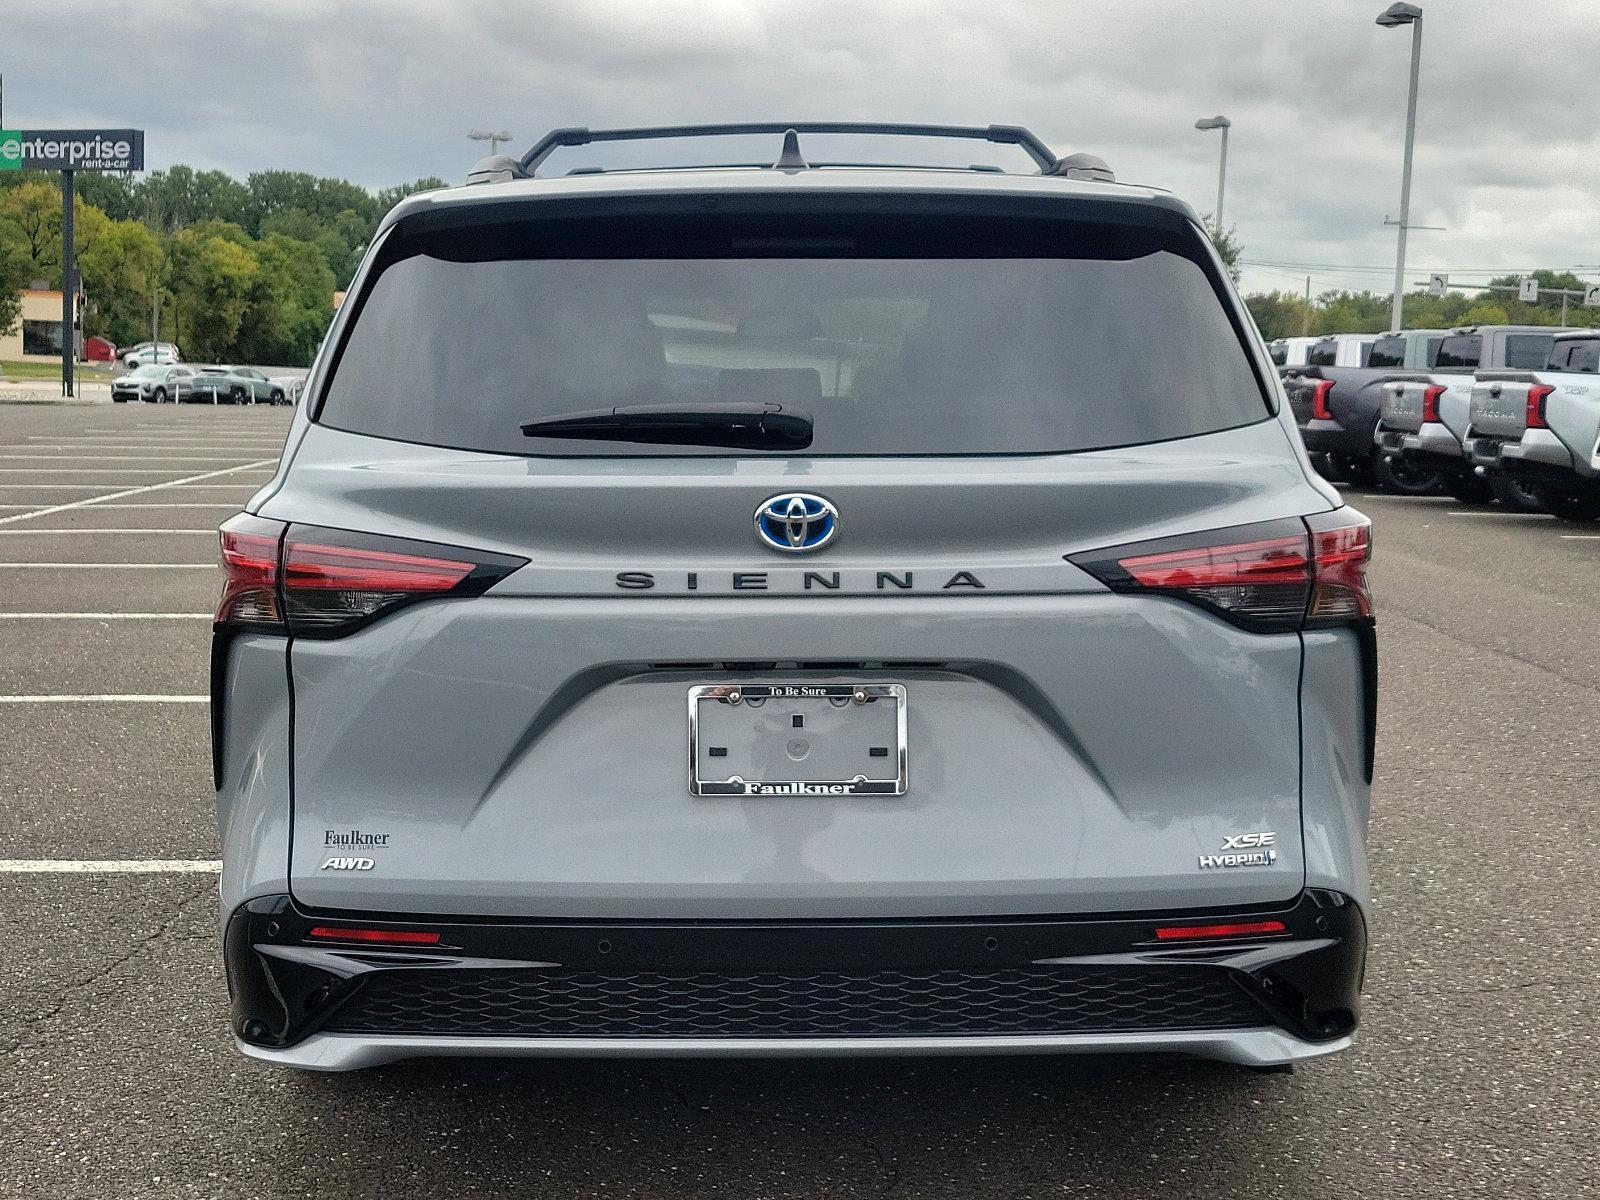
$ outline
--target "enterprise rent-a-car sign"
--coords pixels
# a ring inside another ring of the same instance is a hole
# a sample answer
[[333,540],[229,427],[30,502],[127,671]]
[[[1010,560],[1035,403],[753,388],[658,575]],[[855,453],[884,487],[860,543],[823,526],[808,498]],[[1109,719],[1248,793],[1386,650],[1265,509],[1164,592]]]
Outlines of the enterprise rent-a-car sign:
[[40,169],[47,170],[135,171],[143,169],[144,134],[142,130],[126,129],[32,131],[24,130],[0,130],[0,170]]

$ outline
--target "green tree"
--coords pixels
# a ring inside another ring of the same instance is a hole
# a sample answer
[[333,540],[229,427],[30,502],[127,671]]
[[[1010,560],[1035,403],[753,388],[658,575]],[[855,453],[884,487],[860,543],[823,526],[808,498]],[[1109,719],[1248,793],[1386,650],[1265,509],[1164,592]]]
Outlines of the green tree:
[[4,229],[0,227],[0,333],[8,333],[16,327],[21,313],[21,292],[28,284],[30,277],[30,266],[21,246],[9,239]]
[[245,361],[307,366],[331,319],[334,275],[318,246],[271,232],[256,246],[260,269],[255,278],[237,337],[234,357]]
[[250,247],[212,230],[186,229],[171,236],[167,281],[175,296],[177,336],[187,356],[200,361],[222,361],[230,359],[260,270],[260,259]]
[[1480,300],[1467,309],[1462,318],[1462,323],[1469,325],[1492,324],[1507,324],[1509,319],[1506,309],[1491,301]]
[[1283,337],[1302,335],[1305,303],[1301,297],[1289,292],[1276,290],[1268,293],[1254,293],[1245,297],[1245,302],[1264,339],[1270,341]]
[[1317,296],[1312,326],[1315,333],[1373,333],[1389,330],[1392,310],[1392,299],[1368,291],[1354,292],[1339,290]]
[[1213,244],[1236,286],[1241,274],[1239,260],[1244,247],[1238,237],[1236,227],[1231,226],[1226,230],[1219,231],[1214,229],[1212,215],[1208,213],[1201,218],[1204,228],[1211,233]]
[[159,279],[164,253],[160,237],[135,220],[108,221],[105,230],[80,254],[80,270],[90,308],[85,318],[85,333],[104,335],[117,345],[128,345],[148,336],[152,293]]

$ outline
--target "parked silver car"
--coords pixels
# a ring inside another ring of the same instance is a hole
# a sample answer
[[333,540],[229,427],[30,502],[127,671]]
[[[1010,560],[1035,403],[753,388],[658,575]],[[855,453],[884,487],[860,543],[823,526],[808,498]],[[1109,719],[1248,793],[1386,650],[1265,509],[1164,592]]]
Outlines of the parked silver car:
[[[1368,900],[1365,841],[1376,707],[1368,522],[1312,471],[1265,348],[1193,210],[1164,192],[1116,183],[1099,159],[1056,156],[1016,127],[737,126],[771,136],[774,166],[536,174],[545,157],[600,140],[675,138],[686,131],[559,131],[522,159],[487,159],[467,187],[409,197],[385,218],[314,368],[274,478],[220,534],[226,572],[211,663],[225,960],[238,1048],[284,1066],[338,1071],[416,1055],[638,1055],[1183,1052],[1268,1068],[1348,1047],[1358,1019]],[[805,142],[840,128],[864,138],[961,137],[1021,160],[1013,171],[809,165]]]
[[139,367],[113,380],[111,390],[113,402],[137,400],[161,403],[176,399],[180,390],[187,386],[196,373],[194,369],[184,365],[147,364]]
[[282,404],[287,401],[283,386],[251,367],[223,367],[199,368],[182,390],[179,399],[184,402],[199,403],[255,404],[260,403]]

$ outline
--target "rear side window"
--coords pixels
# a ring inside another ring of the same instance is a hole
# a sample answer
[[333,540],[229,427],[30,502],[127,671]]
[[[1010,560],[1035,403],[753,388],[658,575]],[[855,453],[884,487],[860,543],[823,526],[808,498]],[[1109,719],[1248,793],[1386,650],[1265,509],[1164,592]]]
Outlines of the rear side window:
[[1274,364],[1281,367],[1287,365],[1288,353],[1287,345],[1279,342],[1274,342],[1269,345],[1269,354]]
[[1406,343],[1404,338],[1396,337],[1379,338],[1372,344],[1366,365],[1373,368],[1382,368],[1401,367],[1405,365],[1405,355]]
[[1431,337],[1426,340],[1425,353],[1425,362],[1427,367],[1432,368],[1437,366],[1440,352],[1443,341],[1443,337]]
[[1508,369],[1527,370],[1540,370],[1548,366],[1554,343],[1553,335],[1527,334],[1511,334],[1506,337],[1505,365]]
[[1479,365],[1481,358],[1481,335],[1453,335],[1442,339],[1434,364],[1439,369],[1459,368],[1474,369]]
[[1332,338],[1317,343],[1309,348],[1307,360],[1308,365],[1319,366],[1336,366],[1337,344]]
[[1555,343],[1549,366],[1552,370],[1577,373],[1595,373],[1600,370],[1600,339],[1567,339]]
[[1058,222],[1049,227],[1020,221],[1010,235],[989,220],[968,235],[948,218],[922,228],[905,219],[876,232],[797,229],[795,222],[766,219],[753,231],[642,229],[639,221],[551,241],[536,230],[507,226],[407,237],[362,298],[335,363],[317,419],[331,427],[392,439],[499,453],[588,456],[761,454],[708,447],[523,437],[524,422],[625,405],[769,402],[810,412],[816,425],[808,455],[1033,454],[1132,445],[1197,435],[1260,421],[1269,415],[1268,399],[1195,236],[1187,240],[1168,230]]

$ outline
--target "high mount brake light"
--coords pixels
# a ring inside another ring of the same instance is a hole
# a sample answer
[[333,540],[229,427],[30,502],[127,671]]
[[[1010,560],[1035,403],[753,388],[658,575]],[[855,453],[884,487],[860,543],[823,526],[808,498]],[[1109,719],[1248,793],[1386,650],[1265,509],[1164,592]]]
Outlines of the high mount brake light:
[[1545,412],[1545,402],[1555,389],[1552,385],[1534,384],[1528,388],[1526,403],[1526,427],[1534,429],[1548,429]]
[[403,604],[440,596],[477,596],[527,562],[521,558],[388,537],[280,523],[245,515],[229,520],[220,531],[226,581],[216,617],[218,624],[292,632],[305,636],[337,636]]
[[1424,387],[1422,401],[1422,419],[1424,423],[1439,423],[1440,419],[1438,405],[1438,401],[1447,388],[1441,385],[1431,384]]
[[1312,408],[1313,420],[1330,421],[1335,419],[1328,406],[1328,397],[1334,386],[1334,380],[1317,380],[1313,385]]
[[1355,510],[1343,509],[1303,520],[1296,518],[1124,546],[1069,556],[1070,560],[1117,592],[1149,592],[1190,601],[1252,632],[1283,632],[1369,620],[1373,607],[1364,572],[1370,553],[1370,522]]

